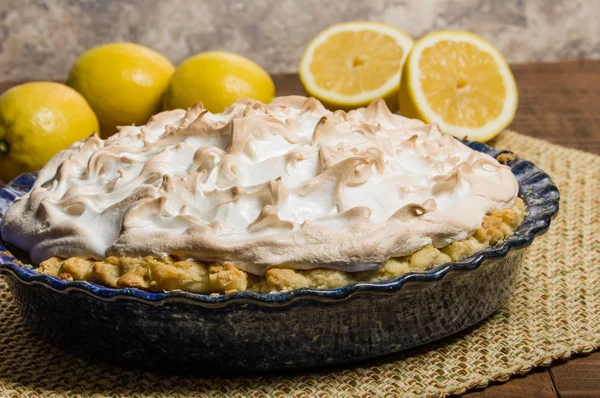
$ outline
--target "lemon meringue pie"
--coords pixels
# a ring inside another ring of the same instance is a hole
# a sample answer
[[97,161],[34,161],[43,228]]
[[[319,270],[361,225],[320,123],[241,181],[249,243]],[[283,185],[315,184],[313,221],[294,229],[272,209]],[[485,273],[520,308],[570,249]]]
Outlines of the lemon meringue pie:
[[156,114],[145,126],[127,126],[105,141],[94,135],[58,154],[40,171],[31,193],[16,201],[3,218],[1,229],[3,240],[27,251],[41,272],[69,279],[90,281],[116,287],[135,287],[157,291],[178,289],[202,293],[225,293],[247,290],[264,293],[290,290],[303,287],[331,288],[362,280],[381,280],[469,256],[511,235],[524,218],[524,204],[518,197],[518,182],[509,168],[490,156],[473,150],[434,126],[390,113],[382,99],[351,112],[328,111],[315,99],[289,95],[265,104],[250,100],[238,101],[221,113],[212,114],[198,104],[187,110],[175,110]]

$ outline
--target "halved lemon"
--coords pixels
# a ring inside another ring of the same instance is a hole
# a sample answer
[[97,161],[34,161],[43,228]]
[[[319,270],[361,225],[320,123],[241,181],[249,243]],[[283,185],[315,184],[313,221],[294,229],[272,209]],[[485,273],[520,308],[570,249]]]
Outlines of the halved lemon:
[[397,109],[397,94],[403,65],[413,45],[413,40],[409,35],[398,29],[384,24],[372,22],[350,22],[331,26],[318,34],[305,49],[299,65],[299,75],[307,92],[321,101],[331,108],[348,109],[364,106],[377,98],[384,98],[391,109]]
[[514,119],[518,101],[518,92],[512,72],[502,55],[492,44],[480,37],[469,32],[449,31],[438,31],[426,35],[416,42],[407,60],[403,73],[399,99],[401,113],[408,117],[417,118],[429,123],[437,123],[442,131],[458,137],[485,142],[495,137]]

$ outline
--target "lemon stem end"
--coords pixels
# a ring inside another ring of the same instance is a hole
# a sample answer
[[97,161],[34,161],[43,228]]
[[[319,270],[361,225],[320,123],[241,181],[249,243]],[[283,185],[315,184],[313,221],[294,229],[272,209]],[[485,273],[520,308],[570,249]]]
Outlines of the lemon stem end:
[[3,140],[0,140],[0,156],[7,155],[10,151],[10,147],[7,141]]

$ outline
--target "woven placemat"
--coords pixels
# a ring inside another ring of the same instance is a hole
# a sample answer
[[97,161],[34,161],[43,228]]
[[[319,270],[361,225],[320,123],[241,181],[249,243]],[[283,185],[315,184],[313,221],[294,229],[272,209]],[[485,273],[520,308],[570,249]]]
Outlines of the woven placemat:
[[5,283],[0,279],[0,396],[39,397],[54,397],[68,395],[84,397],[204,397],[287,397],[314,396],[318,397],[391,396],[439,396],[461,393],[469,389],[484,387],[492,381],[503,381],[516,374],[528,372],[534,367],[548,365],[554,360],[569,357],[574,353],[589,352],[600,346],[600,212],[600,157],[590,154],[557,146],[512,132],[506,132],[493,143],[496,147],[509,149],[530,160],[549,173],[559,187],[562,197],[560,214],[547,234],[537,239],[528,250],[516,292],[507,304],[487,320],[458,335],[406,352],[353,366],[316,371],[231,377],[166,375],[118,368],[92,362],[59,350],[37,338],[24,326]]

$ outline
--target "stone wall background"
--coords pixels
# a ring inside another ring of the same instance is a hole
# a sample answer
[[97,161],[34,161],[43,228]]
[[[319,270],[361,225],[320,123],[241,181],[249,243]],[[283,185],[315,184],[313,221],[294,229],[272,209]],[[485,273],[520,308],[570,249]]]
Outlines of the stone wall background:
[[415,37],[435,29],[466,29],[481,35],[495,44],[510,62],[545,61],[590,58],[600,58],[600,0],[302,0],[14,0],[0,0],[0,80],[49,79],[64,79],[77,55],[95,45],[115,41],[131,41],[146,45],[164,54],[176,64],[187,56],[206,50],[219,49],[239,53],[253,59],[270,72],[294,72],[304,47],[315,34],[332,23],[355,20],[377,20],[397,26]]

